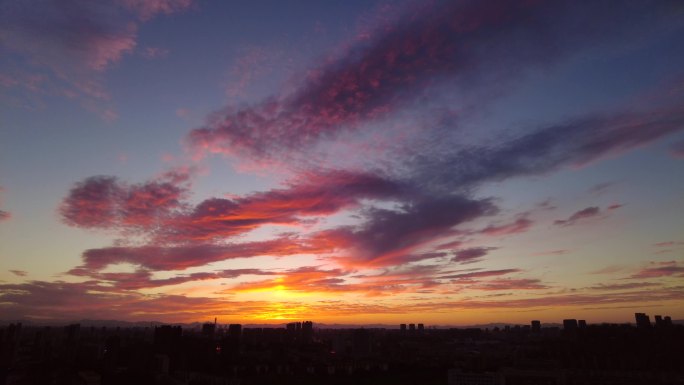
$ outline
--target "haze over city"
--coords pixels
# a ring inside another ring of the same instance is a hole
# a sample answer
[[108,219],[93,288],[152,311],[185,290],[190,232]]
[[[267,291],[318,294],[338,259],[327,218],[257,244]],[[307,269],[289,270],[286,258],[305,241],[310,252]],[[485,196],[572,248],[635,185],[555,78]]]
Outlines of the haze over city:
[[451,326],[496,323],[559,323],[569,318],[595,323],[634,322],[635,311],[684,319],[684,5],[679,1],[247,1],[150,0],[80,1],[3,0],[0,4],[0,321],[69,322],[83,319],[180,323],[219,321],[226,324],[278,324],[307,320],[325,324],[417,324]]

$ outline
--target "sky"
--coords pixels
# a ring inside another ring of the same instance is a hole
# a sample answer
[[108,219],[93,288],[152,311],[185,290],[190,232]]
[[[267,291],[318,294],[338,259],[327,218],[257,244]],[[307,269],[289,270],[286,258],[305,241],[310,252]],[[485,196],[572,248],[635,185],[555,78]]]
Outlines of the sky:
[[0,5],[0,320],[64,321],[86,319],[171,322],[278,323],[300,320],[334,324],[387,324],[466,325],[496,322],[526,323],[535,318],[549,323],[572,317],[593,322],[633,322],[634,311],[684,318],[684,5],[679,1],[460,1],[269,1],[231,2],[200,0],[1,0]]

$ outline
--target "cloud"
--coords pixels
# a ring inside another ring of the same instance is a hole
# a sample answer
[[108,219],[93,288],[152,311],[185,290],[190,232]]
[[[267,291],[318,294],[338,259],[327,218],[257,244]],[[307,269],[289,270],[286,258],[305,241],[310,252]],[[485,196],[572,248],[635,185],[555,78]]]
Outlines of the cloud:
[[558,220],[554,221],[555,225],[563,226],[567,226],[574,225],[577,221],[598,216],[600,213],[600,207],[589,207],[578,211],[573,214],[568,218],[564,220]]
[[476,271],[464,273],[452,274],[440,277],[440,278],[447,279],[469,281],[475,278],[480,278],[487,277],[500,276],[509,274],[514,273],[520,272],[523,270],[515,269],[500,269],[498,270],[490,270]]
[[[7,221],[10,219],[11,219],[11,213],[0,209],[0,222]],[[4,190],[4,188],[0,186],[0,195]],[[2,201],[0,198],[0,206],[2,205]]]
[[480,290],[494,291],[497,290],[531,290],[548,289],[549,287],[543,284],[537,279],[496,279],[472,286],[469,288]]
[[321,318],[347,315],[352,316],[383,314],[419,314],[452,312],[456,310],[479,310],[536,309],[554,307],[600,306],[627,304],[631,305],[680,301],[684,298],[683,288],[651,288],[641,291],[587,294],[545,294],[541,296],[498,299],[494,297],[484,300],[468,298],[453,300],[427,300],[420,298],[398,302],[390,297],[385,301],[381,298],[372,302],[356,302],[337,300],[325,300],[302,302],[285,300],[277,303],[266,301],[234,301],[219,297],[190,297],[179,295],[146,295],[131,291],[118,291],[92,280],[79,283],[32,281],[21,284],[0,284],[0,313],[3,319],[47,319],[54,320],[95,319],[124,319],[134,321],[194,322],[215,317],[222,319],[260,320]]
[[420,247],[434,240],[456,234],[454,227],[478,217],[495,214],[498,209],[488,200],[476,200],[461,196],[455,195],[439,197],[423,197],[403,204],[395,210],[378,208],[369,208],[363,211],[364,222],[357,226],[349,226],[320,232],[313,237],[321,242],[330,242],[348,251],[347,255],[334,259],[338,262],[347,265],[387,266],[405,263],[414,260],[415,256],[414,252]]
[[596,195],[600,195],[613,188],[618,183],[614,181],[610,181],[612,182],[607,182],[599,183],[591,187],[588,191],[590,193]]
[[558,255],[562,255],[566,254],[570,252],[570,250],[564,249],[560,249],[556,250],[549,250],[537,252],[532,254],[534,256],[541,256]]
[[458,263],[462,264],[466,264],[478,262],[492,250],[498,249],[494,247],[475,247],[477,248],[472,248],[456,251],[455,256],[451,260]]
[[680,266],[677,262],[673,261],[667,261],[669,262],[650,263],[656,267],[648,267],[643,269],[628,278],[634,279],[638,279],[653,278],[673,276],[678,277],[684,277],[684,266]]
[[15,92],[13,96],[29,100],[36,100],[36,96],[54,95],[76,100],[85,108],[97,113],[108,121],[117,117],[101,75],[136,49],[139,20],[146,20],[159,13],[166,14],[186,8],[191,0],[125,0],[108,2],[43,0],[8,0],[0,4],[0,45],[7,59],[0,78],[13,80],[9,82],[0,80],[0,84]]
[[150,270],[184,270],[191,267],[203,266],[213,262],[239,258],[247,258],[266,255],[280,257],[301,254],[313,254],[330,252],[331,250],[315,246],[293,238],[281,238],[273,240],[228,244],[198,244],[171,246],[159,246],[151,245],[135,247],[109,247],[85,250],[82,255],[83,265],[73,269],[70,273],[78,275],[87,275],[94,271],[99,271],[111,265],[129,263]]
[[190,215],[177,217],[169,224],[173,232],[172,238],[207,239],[234,236],[268,224],[299,224],[304,217],[329,216],[341,210],[358,207],[362,199],[388,199],[402,194],[402,186],[378,175],[337,170],[327,172],[301,173],[297,179],[289,182],[285,188],[256,193],[233,199],[214,198],[206,200],[195,207]]
[[658,247],[665,247],[680,246],[684,246],[684,241],[664,241],[666,242],[661,242],[653,244],[653,246]]
[[593,286],[588,289],[595,290],[607,291],[620,290],[624,290],[637,289],[641,288],[646,287],[660,286],[660,284],[648,282],[634,282],[636,283],[614,284],[601,284]]
[[623,266],[613,265],[612,265],[593,271],[589,272],[589,274],[611,274],[620,271],[621,271],[625,268]]
[[671,4],[660,4],[656,7],[647,2],[633,2],[619,9],[598,3],[578,5],[571,1],[531,3],[497,1],[484,4],[473,2],[447,2],[418,9],[410,8],[398,22],[355,44],[340,57],[311,72],[298,88],[287,94],[271,97],[256,105],[237,109],[229,107],[215,113],[204,127],[193,130],[187,138],[191,146],[202,151],[263,157],[311,146],[324,139],[334,138],[342,132],[359,130],[364,123],[384,117],[415,100],[423,91],[436,83],[450,81],[462,90],[494,82],[501,88],[502,80],[516,77],[537,66],[546,66],[582,47],[652,25],[652,17],[662,18],[661,7],[666,8]]
[[324,270],[317,267],[300,267],[302,268],[292,269],[282,273],[277,278],[268,280],[241,283],[234,287],[225,291],[227,293],[264,290],[284,291],[317,292],[342,291],[363,290],[355,285],[346,285],[344,279],[339,278],[349,273],[340,269],[336,269]]
[[188,282],[224,279],[231,279],[246,275],[273,275],[277,273],[256,269],[230,269],[211,272],[201,272],[183,275],[177,275],[169,278],[159,279],[153,279],[151,271],[142,269],[139,269],[131,273],[108,273],[92,271],[82,267],[70,270],[70,274],[76,276],[84,276],[89,277],[110,285],[113,289],[120,290],[137,290],[145,288],[155,288],[180,284]]
[[33,281],[23,284],[10,284],[0,285],[0,307],[4,319],[29,319],[33,318],[53,320],[96,319],[120,319],[146,321],[154,320],[182,322],[189,322],[221,316],[232,319],[257,319],[261,316],[274,313],[278,306],[264,301],[245,301],[239,302],[213,298],[191,297],[176,295],[145,295],[134,292],[112,292],[110,288],[91,281],[79,283]]
[[386,199],[403,194],[401,185],[376,175],[337,170],[326,172],[301,173],[298,178],[287,183],[285,188],[265,191],[234,198],[209,198],[192,207],[183,200],[188,194],[190,175],[184,172],[173,176],[168,174],[154,180],[138,184],[129,185],[113,177],[91,177],[75,185],[60,206],[60,212],[65,223],[76,227],[150,231],[156,239],[166,242],[196,241],[202,242],[240,235],[264,225],[292,225],[301,223],[303,217],[328,216],[343,209],[357,207],[362,199]]
[[67,4],[56,1],[10,1],[4,3],[2,9],[4,14],[1,32],[3,36],[3,45],[13,50],[26,53],[39,62],[56,70],[66,69],[67,63],[77,64],[96,71],[101,71],[120,59],[126,53],[132,51],[136,43],[136,28],[134,24],[121,23],[117,19],[117,8],[109,4],[96,4],[86,1],[72,1]]
[[192,5],[193,0],[118,0],[116,1],[129,10],[135,13],[143,20],[147,20],[159,14],[170,14],[187,9]]
[[114,177],[102,176],[91,177],[75,185],[63,201],[59,209],[62,219],[66,224],[77,227],[90,228],[151,229],[159,226],[167,218],[183,207],[182,202],[188,192],[188,174],[168,173],[160,178],[140,184],[128,185]]
[[27,275],[28,273],[26,271],[20,270],[10,270],[8,271],[15,275],[19,277],[23,277]]
[[677,159],[684,159],[684,141],[679,141],[671,146],[669,152],[671,156]]
[[[512,140],[504,140],[493,146],[483,146],[475,145],[458,149],[447,149],[444,155],[438,157],[426,156],[417,157],[408,162],[405,169],[413,180],[420,181],[421,185],[434,191],[450,191],[474,187],[485,182],[500,181],[514,177],[544,174],[562,167],[584,165],[608,156],[613,156],[637,147],[643,146],[668,135],[684,130],[684,105],[680,104],[640,113],[621,113],[610,116],[586,116],[571,122],[541,127]],[[453,142],[444,144],[453,148]],[[441,153],[434,148],[433,152]]]
[[148,59],[152,59],[167,57],[170,51],[168,49],[156,47],[144,47],[146,48],[140,50],[140,55],[145,58]]
[[594,206],[585,208],[574,213],[569,217],[567,219],[557,220],[554,221],[554,225],[561,226],[570,226],[574,225],[578,222],[584,221],[588,219],[604,216],[609,212],[616,210],[624,206],[623,204],[614,204],[610,205],[603,211],[598,207]]
[[497,226],[493,225],[486,227],[479,232],[486,235],[495,236],[501,236],[525,232],[531,228],[533,221],[526,218],[520,218],[511,223]]

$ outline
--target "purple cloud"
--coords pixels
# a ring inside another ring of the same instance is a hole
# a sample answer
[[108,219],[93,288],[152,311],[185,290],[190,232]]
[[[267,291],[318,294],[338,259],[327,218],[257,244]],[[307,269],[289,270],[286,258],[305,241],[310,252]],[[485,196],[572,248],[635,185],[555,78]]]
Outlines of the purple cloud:
[[468,264],[477,262],[481,261],[483,257],[487,255],[490,251],[498,248],[492,247],[478,247],[474,248],[470,248],[456,251],[455,256],[450,260],[462,264]]
[[453,151],[444,157],[432,158],[423,156],[409,162],[407,168],[411,178],[421,183],[424,187],[437,191],[451,191],[481,184],[490,181],[500,181],[514,177],[543,174],[565,166],[584,165],[604,157],[615,155],[653,142],[668,135],[684,130],[684,103],[641,113],[623,113],[608,117],[590,116],[568,123],[542,127],[515,139],[490,147],[474,146]]
[[86,108],[109,120],[116,119],[117,115],[100,75],[136,49],[139,23],[159,14],[167,14],[187,8],[192,0],[120,0],[104,2],[95,2],[84,0],[61,1],[57,0],[7,0],[0,4],[0,45],[7,61],[0,76],[0,86],[13,90],[27,100],[33,101],[36,96],[56,95],[78,100]]
[[573,214],[568,218],[563,220],[559,220],[553,221],[555,225],[563,226],[567,226],[574,225],[578,221],[588,218],[597,217],[601,212],[599,207],[589,207],[578,211]]
[[650,263],[655,267],[648,267],[641,270],[634,274],[629,278],[633,279],[640,279],[655,278],[672,276],[679,277],[684,277],[684,266],[680,266],[676,261],[670,261],[666,262]]
[[519,218],[512,223],[501,225],[492,225],[488,226],[479,232],[486,235],[495,236],[501,236],[525,232],[531,228],[533,221],[526,218]]
[[404,203],[398,210],[370,208],[363,211],[364,222],[356,227],[349,226],[321,232],[314,236],[320,242],[329,242],[349,252],[348,256],[335,259],[342,264],[356,265],[383,266],[401,264],[411,261],[415,250],[433,240],[455,234],[455,226],[482,216],[494,214],[498,209],[488,200],[475,200],[460,196],[455,195],[443,197],[427,197]]
[[[364,123],[381,118],[412,102],[425,89],[438,82],[451,81],[461,90],[495,81],[500,85],[503,80],[517,76],[536,66],[546,66],[584,46],[651,25],[660,8],[668,8],[670,3],[631,2],[619,8],[597,3],[579,5],[572,1],[528,3],[498,0],[485,3],[475,2],[447,2],[406,11],[406,15],[393,25],[374,34],[372,38],[355,45],[340,58],[312,71],[304,83],[288,95],[272,97],[256,105],[239,109],[227,108],[216,113],[204,127],[193,130],[187,138],[192,147],[206,151],[233,154],[248,154],[262,157],[315,144],[320,140],[337,136],[340,132],[359,129]],[[579,30],[576,25],[592,26]]]
[[684,140],[678,142],[674,144],[670,147],[670,154],[675,158],[680,159],[684,159]]
[[607,207],[603,211],[598,207],[588,207],[584,209],[578,211],[574,213],[569,217],[565,219],[559,220],[554,220],[554,225],[561,226],[569,226],[574,225],[578,222],[597,217],[604,216],[610,212],[618,209],[624,206],[623,204],[612,204]]

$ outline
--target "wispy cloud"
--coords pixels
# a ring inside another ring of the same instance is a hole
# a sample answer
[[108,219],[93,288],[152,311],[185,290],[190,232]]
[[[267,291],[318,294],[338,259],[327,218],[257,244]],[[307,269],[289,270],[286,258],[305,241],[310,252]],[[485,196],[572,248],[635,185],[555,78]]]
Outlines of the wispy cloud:
[[674,276],[677,277],[684,277],[684,266],[682,266],[675,261],[669,261],[667,262],[653,262],[650,267],[644,268],[631,276],[630,278],[634,279],[638,279],[653,278]]
[[625,205],[619,204],[614,204],[607,207],[602,211],[599,207],[595,206],[585,208],[574,213],[566,219],[555,220],[553,225],[562,226],[571,226],[584,221],[595,218],[604,217],[608,212],[613,211],[620,208]]
[[646,287],[661,286],[657,283],[647,282],[635,282],[633,283],[629,283],[607,284],[601,284],[594,286],[590,287],[591,290],[608,291],[621,290],[625,290],[638,289]]
[[684,159],[684,141],[679,141],[671,146],[670,149],[670,154],[675,158],[680,159]]
[[0,4],[0,46],[6,50],[8,61],[1,76],[15,80],[11,83],[1,82],[5,87],[28,92],[31,96],[57,95],[77,100],[86,108],[97,112],[108,120],[116,116],[109,94],[103,84],[101,74],[119,62],[136,49],[139,24],[159,14],[167,14],[187,8],[192,0],[122,0],[103,3],[78,0],[67,2],[52,0],[45,1],[31,0],[24,1],[10,0]]
[[466,264],[478,262],[492,250],[497,249],[494,247],[475,247],[477,248],[472,248],[460,250],[456,251],[452,261],[462,264]]
[[[311,72],[303,84],[287,95],[277,95],[253,106],[239,109],[228,108],[215,114],[206,126],[192,131],[188,139],[191,145],[203,151],[262,157],[312,145],[323,139],[337,136],[340,132],[359,130],[363,123],[386,116],[412,100],[436,81],[451,80],[464,89],[496,80],[500,86],[502,79],[518,76],[535,66],[545,66],[569,54],[578,48],[651,23],[650,15],[658,14],[659,9],[646,2],[636,2],[619,9],[598,4],[580,6],[570,1],[551,3],[525,3],[497,1],[484,4],[469,2],[453,2],[409,10],[398,22],[356,45],[339,58]],[[570,27],[580,23],[593,26],[582,31]],[[609,15],[612,23],[604,22]],[[478,48],[487,45],[487,51]]]

